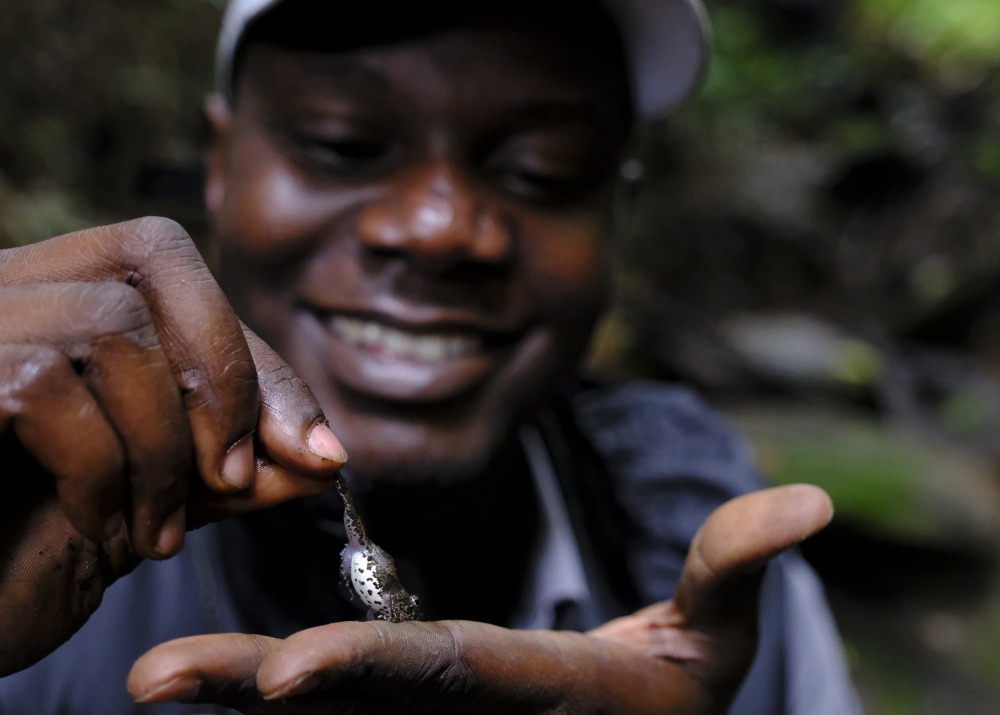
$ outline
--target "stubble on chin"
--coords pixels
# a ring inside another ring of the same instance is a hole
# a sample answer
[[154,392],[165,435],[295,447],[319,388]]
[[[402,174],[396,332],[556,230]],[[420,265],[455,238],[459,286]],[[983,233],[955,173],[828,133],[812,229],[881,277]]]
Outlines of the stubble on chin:
[[455,455],[443,456],[424,453],[408,455],[394,459],[387,459],[385,453],[366,461],[363,454],[356,456],[352,453],[347,470],[352,476],[374,485],[417,487],[423,486],[434,487],[456,486],[474,481],[483,475],[496,449],[491,447],[469,455]]

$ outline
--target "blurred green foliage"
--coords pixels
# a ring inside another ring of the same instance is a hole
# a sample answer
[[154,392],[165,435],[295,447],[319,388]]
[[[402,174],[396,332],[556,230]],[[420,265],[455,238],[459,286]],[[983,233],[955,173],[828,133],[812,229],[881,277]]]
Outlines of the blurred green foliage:
[[966,76],[992,68],[1000,59],[1000,4],[985,0],[866,0],[856,4],[857,21],[864,31],[859,36],[862,41],[888,40],[901,51],[909,54],[937,73],[955,73]]
[[[940,546],[981,545],[1000,541],[1000,495],[996,492],[992,473],[981,461],[969,459],[953,448],[864,418],[827,411],[786,409],[771,411],[757,410],[742,414],[738,421],[760,450],[759,462],[776,483],[808,482],[822,486],[831,495],[840,513],[901,542]],[[938,478],[947,472],[948,480]]]

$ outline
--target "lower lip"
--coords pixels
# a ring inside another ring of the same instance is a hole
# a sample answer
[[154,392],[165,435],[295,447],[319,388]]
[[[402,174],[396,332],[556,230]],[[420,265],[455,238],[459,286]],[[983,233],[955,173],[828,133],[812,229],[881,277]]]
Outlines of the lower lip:
[[494,348],[483,348],[476,352],[429,362],[401,356],[373,347],[352,343],[333,331],[315,315],[310,315],[311,330],[322,343],[326,357],[325,370],[334,380],[356,393],[379,399],[415,403],[428,403],[454,399],[486,382],[501,363],[501,351]]

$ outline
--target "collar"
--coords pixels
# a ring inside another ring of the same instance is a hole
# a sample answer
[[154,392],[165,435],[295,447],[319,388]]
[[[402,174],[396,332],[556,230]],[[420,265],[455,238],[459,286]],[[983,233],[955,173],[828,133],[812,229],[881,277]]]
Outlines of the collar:
[[540,521],[521,605],[512,623],[513,627],[527,629],[550,629],[556,627],[583,626],[591,621],[595,608],[593,596],[586,577],[580,547],[573,530],[564,496],[560,489],[550,454],[538,428],[534,424],[523,427],[520,436],[531,474],[539,505]]

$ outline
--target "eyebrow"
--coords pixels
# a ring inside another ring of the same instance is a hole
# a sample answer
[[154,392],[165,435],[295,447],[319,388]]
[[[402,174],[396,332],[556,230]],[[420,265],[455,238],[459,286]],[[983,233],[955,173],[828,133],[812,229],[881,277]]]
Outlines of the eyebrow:
[[[306,82],[315,87],[341,88],[346,87],[351,91],[372,97],[382,96],[393,89],[393,82],[385,72],[367,62],[354,58],[306,48],[290,48],[276,43],[258,42],[248,48],[246,62],[248,67],[257,61],[272,62],[276,60],[280,63],[292,59],[306,73]],[[253,76],[258,73],[243,71],[243,76]],[[258,53],[265,53],[263,59]]]
[[327,53],[303,51],[298,51],[306,62],[305,67],[307,71],[316,81],[329,84],[331,80],[341,83],[346,82],[353,90],[386,92],[393,89],[393,82],[387,74],[366,62]]
[[583,122],[592,122],[603,125],[614,124],[614,114],[601,103],[589,99],[568,97],[564,98],[554,98],[527,102],[511,110],[505,119],[513,123],[545,126],[560,125]]

